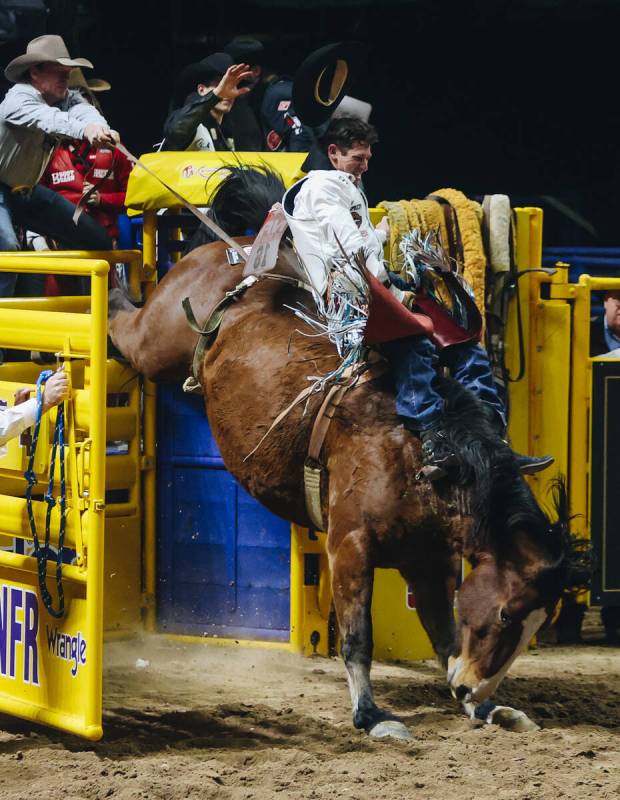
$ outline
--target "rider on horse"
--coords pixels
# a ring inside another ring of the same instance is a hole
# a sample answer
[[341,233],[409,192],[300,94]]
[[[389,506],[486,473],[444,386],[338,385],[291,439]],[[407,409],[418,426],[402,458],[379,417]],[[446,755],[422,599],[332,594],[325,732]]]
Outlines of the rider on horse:
[[[371,147],[378,139],[374,127],[357,119],[342,117],[331,122],[321,144],[333,169],[313,171],[286,192],[283,204],[298,253],[314,290],[321,296],[325,292],[330,270],[346,268],[346,257],[351,258],[359,251],[364,251],[367,270],[380,281],[386,282],[388,278],[383,262],[383,246],[389,228],[385,219],[375,229],[370,221],[367,201],[360,185],[372,154]],[[485,350],[478,344],[477,337],[460,336],[447,343],[429,337],[429,319],[418,313],[410,315],[409,335],[400,333],[382,345],[382,351],[390,363],[396,384],[396,408],[406,428],[421,437],[425,462],[424,475],[432,481],[444,477],[457,457],[446,447],[444,431],[444,400],[433,385],[437,376],[436,363],[448,367],[453,377],[470,390],[493,409],[498,433],[503,439],[506,429],[506,414],[504,405],[498,394]],[[546,468],[554,461],[552,457],[533,457],[515,454],[521,472],[530,474]]]

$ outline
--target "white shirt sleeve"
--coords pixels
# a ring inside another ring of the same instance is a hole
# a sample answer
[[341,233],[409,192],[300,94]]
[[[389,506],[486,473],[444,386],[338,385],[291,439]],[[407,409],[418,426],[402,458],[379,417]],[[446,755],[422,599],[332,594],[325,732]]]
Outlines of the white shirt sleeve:
[[[353,218],[350,210],[352,199],[351,193],[353,189],[348,178],[334,173],[311,187],[307,199],[309,210],[319,224],[323,238],[327,242],[330,257],[334,259],[343,258],[342,249],[348,257],[361,250],[366,254],[366,267],[381,281],[388,278],[381,258],[382,244],[380,238],[366,216],[365,201],[360,209],[364,236]],[[355,190],[361,199],[361,194]]]
[[35,424],[37,404],[36,398],[32,398],[16,406],[0,408],[0,447],[4,446],[8,441],[22,433],[26,429]]

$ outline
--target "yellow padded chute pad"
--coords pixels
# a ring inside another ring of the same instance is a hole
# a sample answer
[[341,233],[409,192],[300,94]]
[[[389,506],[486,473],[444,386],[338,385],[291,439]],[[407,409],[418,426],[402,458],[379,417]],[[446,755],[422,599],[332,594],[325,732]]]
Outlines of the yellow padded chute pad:
[[[166,183],[194,205],[201,206],[209,205],[209,197],[225,175],[225,171],[217,172],[222,166],[253,165],[267,165],[278,172],[287,188],[304,175],[300,169],[308,153],[278,153],[262,152],[258,153],[193,151],[151,153],[141,156],[140,160]],[[126,199],[129,216],[145,211],[179,206],[179,201],[158,181],[139,166],[134,166],[129,178]]]

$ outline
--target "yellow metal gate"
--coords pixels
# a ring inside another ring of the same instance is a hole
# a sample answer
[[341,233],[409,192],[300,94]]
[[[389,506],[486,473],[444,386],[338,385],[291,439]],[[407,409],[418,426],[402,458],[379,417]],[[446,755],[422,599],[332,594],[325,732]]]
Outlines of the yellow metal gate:
[[[76,553],[71,564],[62,565],[66,613],[57,620],[46,611],[39,592],[36,558],[13,543],[31,538],[24,494],[28,444],[21,439],[10,441],[7,455],[0,460],[0,536],[3,548],[0,552],[0,711],[51,725],[94,740],[101,737],[104,558],[106,431],[106,363],[108,262],[101,258],[91,259],[21,253],[0,255],[0,271],[90,276],[91,297],[0,300],[0,347],[52,352],[64,359],[71,386],[71,400],[67,403],[66,440],[67,501],[65,547]],[[25,384],[34,387],[40,366],[8,363],[0,367],[0,400],[12,405],[14,390]],[[43,418],[33,467],[38,480],[32,495],[41,497],[47,486],[51,436],[56,416],[54,410]],[[40,540],[43,536],[47,505],[41,498],[32,502]],[[51,548],[57,547],[60,517],[57,503],[51,517]],[[47,565],[47,585],[55,599],[54,563]],[[135,435],[120,418],[117,427],[126,440]],[[133,509],[137,492],[128,491],[126,505]]]

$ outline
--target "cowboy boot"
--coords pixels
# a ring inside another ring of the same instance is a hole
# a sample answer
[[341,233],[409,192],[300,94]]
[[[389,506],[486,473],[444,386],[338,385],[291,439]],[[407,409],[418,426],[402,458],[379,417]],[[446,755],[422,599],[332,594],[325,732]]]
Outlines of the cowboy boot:
[[513,453],[519,467],[520,472],[525,475],[530,475],[535,474],[544,470],[554,463],[555,459],[552,455],[548,455],[540,457],[533,456],[529,456],[513,451]]
[[[552,455],[546,455],[541,457],[525,455],[512,450],[521,474],[528,475],[535,474],[549,467],[556,460]],[[511,447],[507,437],[507,429],[503,419],[500,419],[498,414],[497,421],[497,431],[500,438],[510,447]]]

